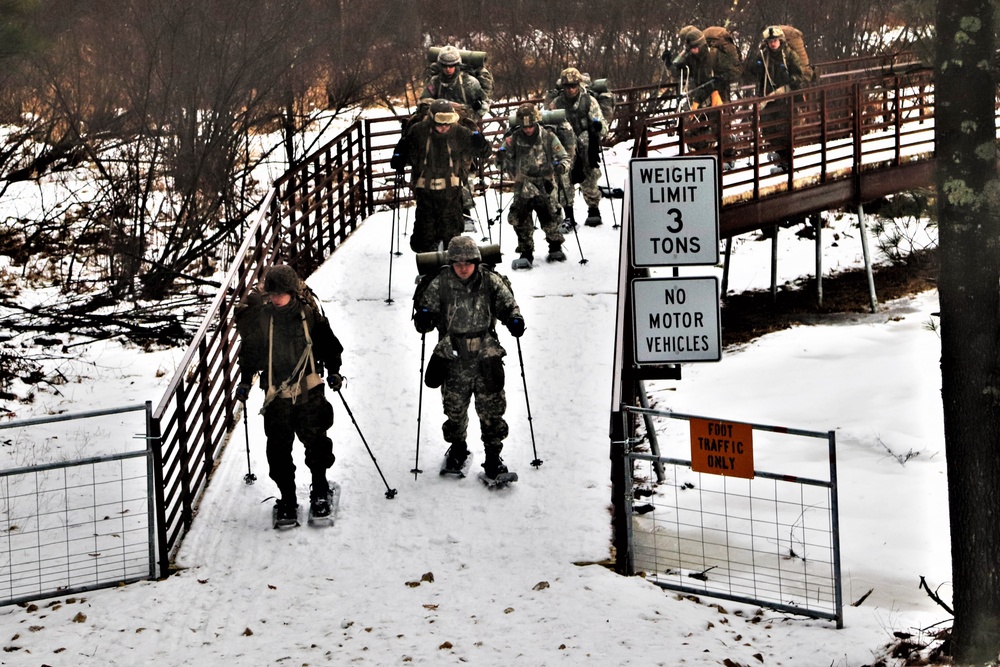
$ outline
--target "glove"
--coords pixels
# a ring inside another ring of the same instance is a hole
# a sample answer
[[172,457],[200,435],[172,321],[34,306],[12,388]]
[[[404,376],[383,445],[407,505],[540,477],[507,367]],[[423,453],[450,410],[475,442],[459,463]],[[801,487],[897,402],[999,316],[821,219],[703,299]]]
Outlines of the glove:
[[665,48],[660,57],[664,64],[669,65],[672,59],[671,54],[669,47]]
[[247,401],[251,387],[251,385],[247,383],[240,383],[237,387],[235,394],[235,398],[239,401],[244,403]]
[[415,329],[422,334],[432,331],[435,327],[435,316],[426,308],[421,308],[416,311],[413,317]]
[[603,129],[603,125],[600,119],[596,118],[592,119],[591,128],[590,128],[593,133],[599,135]]
[[330,372],[327,377],[327,383],[331,390],[336,391],[340,390],[343,384],[343,380],[342,376],[338,373]]
[[519,339],[523,334],[525,330],[525,325],[524,320],[520,317],[513,317],[506,325],[511,335]]
[[399,172],[404,172],[406,164],[404,156],[399,153],[394,153],[390,161],[390,166],[394,171]]
[[474,149],[481,150],[487,146],[487,142],[485,138],[481,132],[477,131],[472,133],[471,138],[471,143]]
[[565,175],[569,170],[569,166],[568,161],[563,161],[554,163],[554,168],[555,172],[561,175]]

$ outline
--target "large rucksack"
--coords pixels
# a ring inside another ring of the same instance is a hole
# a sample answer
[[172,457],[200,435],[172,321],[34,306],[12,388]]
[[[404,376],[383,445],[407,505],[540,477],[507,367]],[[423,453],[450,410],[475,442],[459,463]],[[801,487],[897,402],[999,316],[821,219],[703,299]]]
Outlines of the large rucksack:
[[[461,58],[461,70],[477,79],[486,97],[491,99],[494,88],[494,79],[492,73],[486,68],[487,52],[477,51],[458,50]],[[442,47],[434,47],[428,48],[427,58],[430,63],[425,78],[428,82],[432,76],[441,74],[441,68],[437,61],[438,55]]]
[[604,79],[595,79],[593,83],[589,84],[588,89],[592,96],[596,98],[606,121],[609,125],[614,118],[616,101],[614,95],[609,86],[606,78]]
[[741,54],[731,33],[722,26],[708,26],[703,32],[707,45],[715,49],[718,53],[715,75],[728,82],[738,81],[742,75],[743,67]]
[[809,58],[804,45],[803,34],[799,29],[789,25],[779,26],[784,33],[786,44],[797,54],[802,66],[802,72],[806,82],[810,82],[816,79],[816,73],[813,67],[809,63]]

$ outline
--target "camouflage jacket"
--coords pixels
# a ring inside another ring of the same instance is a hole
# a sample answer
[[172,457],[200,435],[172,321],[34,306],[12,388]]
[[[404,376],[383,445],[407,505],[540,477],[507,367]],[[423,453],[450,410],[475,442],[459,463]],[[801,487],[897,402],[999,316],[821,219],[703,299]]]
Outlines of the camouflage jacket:
[[[689,101],[703,105],[711,96],[712,92],[717,90],[722,94],[732,81],[738,80],[738,73],[734,76],[731,67],[723,66],[720,60],[721,56],[719,49],[709,46],[705,46],[699,49],[699,54],[693,54],[686,50],[681,52],[672,62],[670,68],[672,74],[676,77],[685,71],[687,78],[686,90],[680,92],[689,94]],[[728,99],[728,91],[724,97]]]
[[[460,354],[466,351],[472,351],[482,356],[503,356],[505,352],[496,339],[495,328],[497,320],[506,325],[513,317],[520,317],[520,312],[512,291],[505,278],[491,270],[479,266],[468,281],[462,281],[450,266],[445,266],[418,297],[415,304],[417,308],[426,308],[434,315],[438,324],[439,342],[434,353],[449,358],[451,350]],[[475,351],[467,345],[470,340],[477,340]]]
[[586,144],[588,135],[593,128],[595,119],[599,122],[600,128],[598,138],[602,139],[608,135],[608,125],[596,98],[583,88],[575,99],[568,99],[562,91],[548,103],[548,109],[565,109],[567,120],[578,138],[578,142]]
[[489,110],[489,101],[479,81],[468,72],[460,71],[454,76],[452,81],[447,81],[440,75],[435,75],[430,78],[423,92],[420,97],[420,101],[428,103],[436,99],[444,99],[464,106],[472,117],[479,121]]
[[519,127],[506,137],[500,151],[503,170],[511,176],[515,182],[514,195],[529,198],[537,196],[546,196],[555,187],[555,169],[557,165],[565,163],[567,170],[570,163],[569,157],[565,149],[554,132],[537,123],[535,135],[528,137]]
[[[269,358],[276,386],[290,378],[306,346],[306,341],[303,321],[308,329],[315,361],[330,373],[339,372],[343,347],[331,329],[328,319],[310,305],[296,296],[284,307],[275,307],[258,292],[252,292],[236,309],[237,326],[241,339],[241,347],[238,361],[241,371],[241,381],[250,384],[255,373],[260,372],[260,386],[266,390],[269,384],[268,370]],[[270,331],[273,320],[273,345],[269,345]],[[316,370],[322,374],[322,367]]]
[[800,56],[782,40],[779,49],[772,51],[764,41],[756,51],[751,51],[745,70],[748,76],[752,76],[756,83],[757,96],[765,96],[800,89],[809,81],[804,72]]

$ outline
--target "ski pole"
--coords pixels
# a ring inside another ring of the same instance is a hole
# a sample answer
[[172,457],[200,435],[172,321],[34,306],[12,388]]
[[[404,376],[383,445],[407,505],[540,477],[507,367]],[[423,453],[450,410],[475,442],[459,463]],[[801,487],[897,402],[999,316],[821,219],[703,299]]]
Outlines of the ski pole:
[[523,356],[519,337],[516,339],[521,375],[524,389],[526,406],[533,451],[535,458],[530,464],[535,467],[538,467],[544,462],[538,458],[530,408],[524,366]]
[[390,241],[389,256],[390,258],[388,276],[388,288],[387,297],[384,302],[391,305],[393,301],[391,295],[392,285],[393,251],[394,237],[396,237],[397,231],[397,215],[398,207],[395,201],[398,190],[395,184],[398,184],[398,177],[394,182],[394,205],[392,217],[392,222],[390,234]]
[[577,225],[575,221],[575,216],[564,187],[561,175],[556,174],[556,178],[559,185],[560,192],[564,201],[567,202],[566,210],[568,219],[573,230],[581,257],[580,264],[585,264],[589,261],[584,256],[578,234]]
[[417,424],[416,447],[415,463],[414,467],[411,471],[414,475],[415,480],[422,471],[419,467],[419,453],[422,412],[423,376],[424,372],[425,350],[426,333],[421,333],[421,353],[418,400],[418,413]]
[[360,436],[362,441],[366,448],[381,478],[387,489],[385,496],[388,499],[393,499],[397,492],[395,489],[390,488],[361,430],[341,391],[337,390],[338,396],[340,396],[345,408]]
[[249,437],[248,418],[246,405],[244,401],[243,408],[243,419],[245,428],[246,448],[248,471],[244,478],[245,484],[251,485],[257,480],[256,475],[253,474],[251,469]]
[[[604,152],[604,148],[602,144],[598,142],[602,165],[603,165],[605,180],[609,193],[612,193],[606,160]],[[618,229],[619,225],[617,222],[617,217],[615,214],[613,199],[611,200],[611,208],[613,219],[613,229]],[[622,204],[624,206],[624,199]]]

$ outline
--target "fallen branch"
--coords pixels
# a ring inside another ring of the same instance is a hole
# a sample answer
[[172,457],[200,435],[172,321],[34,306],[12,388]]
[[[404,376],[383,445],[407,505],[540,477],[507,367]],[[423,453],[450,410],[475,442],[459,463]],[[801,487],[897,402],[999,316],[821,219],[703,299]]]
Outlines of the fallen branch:
[[931,591],[922,574],[920,577],[920,587],[924,589],[932,600],[936,602],[940,606],[949,614],[954,615],[953,611],[935,592]]

